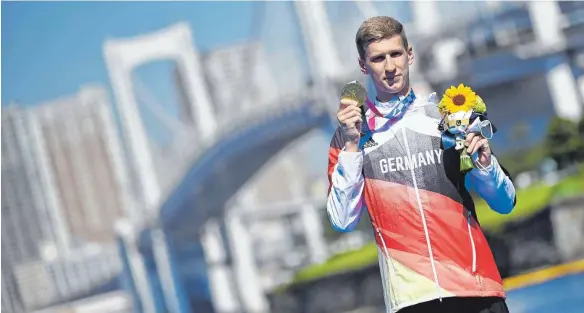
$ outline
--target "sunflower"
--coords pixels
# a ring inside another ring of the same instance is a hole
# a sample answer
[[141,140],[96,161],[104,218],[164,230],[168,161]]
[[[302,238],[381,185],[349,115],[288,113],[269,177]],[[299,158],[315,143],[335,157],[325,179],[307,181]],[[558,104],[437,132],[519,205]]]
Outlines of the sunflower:
[[475,92],[469,87],[465,86],[461,83],[458,87],[451,86],[450,88],[446,90],[440,103],[440,109],[447,112],[451,114],[461,111],[468,111],[473,110],[475,106],[477,101],[477,96]]

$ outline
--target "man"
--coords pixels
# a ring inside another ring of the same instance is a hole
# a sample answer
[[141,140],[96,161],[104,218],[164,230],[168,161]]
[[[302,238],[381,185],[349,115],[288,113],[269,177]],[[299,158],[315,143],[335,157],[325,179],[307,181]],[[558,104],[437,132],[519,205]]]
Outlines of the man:
[[[438,99],[435,93],[428,96],[416,95],[410,86],[409,67],[416,60],[401,23],[389,17],[373,17],[363,23],[355,35],[361,71],[370,77],[376,89],[377,97],[368,107],[364,122],[355,101],[341,100],[337,116],[340,125],[331,141],[328,170],[330,185],[327,207],[330,222],[336,230],[344,232],[353,230],[358,223],[363,210],[368,210],[375,233],[387,312],[416,312],[499,313],[508,312],[502,281],[491,251],[478,223],[470,190],[474,190],[496,211],[502,214],[510,213],[515,204],[515,190],[511,181],[492,154],[487,140],[480,135],[468,134],[465,144],[468,153],[473,157],[475,168],[466,173],[461,173],[459,154],[452,148],[444,147],[438,127],[440,118],[437,108]],[[364,125],[368,138],[361,138],[360,131]]]

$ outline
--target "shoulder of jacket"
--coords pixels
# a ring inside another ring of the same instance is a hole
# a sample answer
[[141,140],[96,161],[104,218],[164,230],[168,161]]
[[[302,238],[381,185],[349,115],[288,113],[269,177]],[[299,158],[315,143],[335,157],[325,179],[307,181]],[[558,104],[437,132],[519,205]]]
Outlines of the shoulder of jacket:
[[428,98],[428,102],[436,104],[438,104],[439,101],[438,96],[436,92],[433,92],[429,94]]
[[416,107],[417,106],[422,107],[430,105],[435,105],[437,106],[440,100],[436,92],[432,92],[432,93],[426,95],[422,95],[418,97],[414,103]]

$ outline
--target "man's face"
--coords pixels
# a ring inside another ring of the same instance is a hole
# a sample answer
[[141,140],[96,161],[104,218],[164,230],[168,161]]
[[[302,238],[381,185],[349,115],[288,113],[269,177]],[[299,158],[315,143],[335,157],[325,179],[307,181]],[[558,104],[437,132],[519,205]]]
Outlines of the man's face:
[[389,101],[395,94],[404,95],[408,93],[409,89],[409,65],[413,64],[414,59],[414,55],[410,46],[407,50],[403,45],[401,36],[397,35],[392,37],[375,42],[370,43],[365,50],[365,59],[359,59],[360,66],[363,73],[370,76],[373,82],[377,92],[377,98],[381,101]]

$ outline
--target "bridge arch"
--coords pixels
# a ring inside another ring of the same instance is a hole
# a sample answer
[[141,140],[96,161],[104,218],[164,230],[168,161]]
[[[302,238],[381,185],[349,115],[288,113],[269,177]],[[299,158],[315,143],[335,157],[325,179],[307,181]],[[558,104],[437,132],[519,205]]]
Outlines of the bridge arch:
[[[292,107],[274,109],[265,116],[258,117],[254,120],[247,120],[240,125],[235,125],[232,130],[224,130],[220,140],[205,149],[204,153],[198,156],[186,173],[169,195],[165,202],[161,204],[159,219],[164,228],[176,233],[180,237],[185,237],[177,233],[184,229],[200,230],[208,218],[221,216],[226,201],[242,187],[246,181],[275,155],[287,146],[294,140],[314,129],[329,129],[331,120],[325,106],[321,106],[310,100],[305,100],[299,104]],[[193,238],[194,233],[188,233],[186,237]],[[190,226],[185,228],[185,222]],[[245,166],[241,166],[244,159]]]
[[142,64],[157,60],[169,59],[176,62],[179,72],[185,80],[190,116],[203,140],[208,139],[215,131],[215,120],[213,116],[210,98],[204,83],[202,72],[190,27],[185,23],[178,23],[153,33],[126,39],[111,39],[105,42],[103,50],[105,60],[117,106],[122,122],[122,132],[129,150],[129,157],[136,170],[136,179],[148,209],[155,209],[159,203],[161,196],[161,187],[156,175],[153,159],[148,147],[148,140],[144,126],[141,120],[136,98],[134,94],[131,76],[133,70]]

